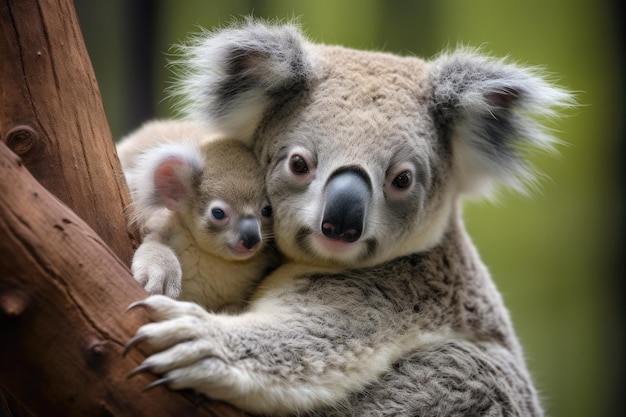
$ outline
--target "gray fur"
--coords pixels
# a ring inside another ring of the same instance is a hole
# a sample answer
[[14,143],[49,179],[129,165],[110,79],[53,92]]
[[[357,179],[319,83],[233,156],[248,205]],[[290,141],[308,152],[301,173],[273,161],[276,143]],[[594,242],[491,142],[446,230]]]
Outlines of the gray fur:
[[462,156],[466,161],[457,161],[472,173],[474,184],[467,184],[468,192],[481,191],[482,186],[490,189],[496,179],[523,192],[524,182],[533,181],[533,174],[520,152],[523,144],[549,151],[557,140],[545,132],[545,128],[535,120],[536,116],[552,117],[556,115],[554,109],[573,105],[571,94],[555,88],[544,80],[539,69],[527,68],[510,65],[504,61],[478,55],[477,51],[466,48],[442,55],[433,62],[434,99],[438,109],[438,123],[445,134],[461,137],[468,154]]
[[[489,192],[495,182],[517,186],[529,174],[518,147],[524,143],[547,149],[553,141],[533,118],[570,103],[568,94],[542,80],[535,72],[463,50],[440,56],[433,61],[310,43],[294,33],[295,28],[250,23],[196,40],[188,62],[195,85],[209,85],[202,93],[183,86],[182,94],[189,94],[194,116],[213,120],[211,107],[227,104],[230,131],[253,132],[249,138],[266,170],[267,193],[274,210],[275,241],[287,260],[260,284],[247,311],[235,316],[212,315],[194,305],[156,296],[136,304],[145,307],[152,322],[140,328],[130,346],[141,341],[158,352],[148,357],[141,368],[164,376],[172,389],[191,388],[212,398],[228,401],[249,412],[272,415],[356,416],[539,416],[543,414],[508,314],[498,292],[465,231],[461,218],[460,199],[464,194]],[[348,170],[359,173],[371,187],[371,193],[360,193],[365,227],[355,243],[324,237],[322,213],[327,213],[325,188],[336,173]],[[234,91],[268,91],[266,84],[271,82],[272,100],[246,102],[206,95],[226,85]],[[226,64],[230,51],[240,50],[245,44],[255,60],[235,71]],[[293,83],[292,63],[295,57],[315,71],[306,71],[302,82]],[[265,33],[273,33],[275,55],[258,43]],[[259,117],[240,119],[250,104]],[[199,113],[197,103],[207,103],[209,114]],[[213,61],[218,68],[205,67]]]
[[[264,109],[275,101],[275,96],[291,89],[301,89],[315,71],[304,50],[306,43],[297,28],[292,25],[283,26],[279,28],[249,21],[244,32],[237,27],[226,29],[213,33],[203,33],[186,45],[179,46],[183,58],[173,63],[179,70],[180,82],[173,95],[182,98],[185,115],[197,120],[205,120],[232,136],[241,139],[249,138],[254,132],[247,127],[254,126],[262,117]],[[242,124],[240,120],[249,120],[248,124]]]

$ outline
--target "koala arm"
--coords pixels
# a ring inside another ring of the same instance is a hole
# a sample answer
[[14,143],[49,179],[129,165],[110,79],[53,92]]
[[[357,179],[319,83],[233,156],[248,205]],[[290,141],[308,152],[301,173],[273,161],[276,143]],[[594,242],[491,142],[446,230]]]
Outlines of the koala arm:
[[131,271],[136,281],[150,294],[161,294],[173,298],[180,296],[182,285],[182,269],[178,257],[171,247],[165,243],[160,239],[158,234],[154,233],[153,234],[144,236],[144,240],[135,253],[132,260]]
[[[180,261],[171,243],[171,237],[181,228],[175,212],[182,211],[191,192],[191,178],[202,170],[203,161],[195,144],[162,144],[139,152],[145,141],[152,140],[152,136],[144,133],[140,132],[123,143],[120,147],[122,157],[128,159],[125,173],[133,198],[132,211],[134,220],[140,228],[143,236],[143,242],[137,250],[132,261],[131,270],[136,280],[151,294],[162,294],[175,298],[180,297],[182,286],[182,270]],[[169,124],[161,122],[157,126],[164,131]],[[173,130],[178,126],[175,122],[169,129]],[[154,125],[148,125],[149,131],[154,129]],[[139,155],[131,155],[134,151]]]
[[[416,331],[407,315],[397,313],[392,302],[380,294],[368,294],[356,285],[345,285],[349,280],[326,280],[320,288],[313,280],[294,281],[290,290],[283,282],[280,291],[267,290],[260,301],[252,305],[248,312],[237,316],[210,314],[196,305],[154,296],[133,305],[143,307],[153,322],[142,326],[127,347],[141,342],[157,353],[146,359],[136,372],[150,371],[164,376],[154,384],[164,383],[174,389],[192,389],[214,399],[227,401],[248,412],[275,414],[304,411],[335,403],[358,391],[389,369],[392,363],[418,345],[431,342],[440,336]],[[280,273],[269,278],[269,284],[282,278]],[[374,302],[374,307],[361,308],[369,303]],[[324,304],[320,305],[319,297],[323,298]]]

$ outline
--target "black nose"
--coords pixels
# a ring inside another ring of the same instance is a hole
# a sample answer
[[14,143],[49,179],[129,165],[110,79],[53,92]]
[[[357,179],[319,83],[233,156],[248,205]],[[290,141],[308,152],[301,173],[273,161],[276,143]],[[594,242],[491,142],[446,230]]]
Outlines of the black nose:
[[322,233],[328,238],[348,242],[356,242],[361,236],[364,229],[366,211],[371,195],[371,185],[366,176],[357,170],[344,170],[333,175],[325,186],[325,203],[321,226]]
[[249,249],[253,248],[256,244],[260,242],[261,238],[260,234],[260,230],[258,222],[255,218],[251,217],[245,217],[240,220],[239,226],[239,230],[241,241],[246,248]]

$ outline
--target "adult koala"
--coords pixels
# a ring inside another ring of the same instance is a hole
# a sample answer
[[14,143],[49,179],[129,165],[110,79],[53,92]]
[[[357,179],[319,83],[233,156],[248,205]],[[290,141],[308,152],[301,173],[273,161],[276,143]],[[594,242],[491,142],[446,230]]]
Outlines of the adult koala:
[[130,307],[144,307],[152,322],[141,327],[127,348],[141,342],[153,352],[137,370],[164,375],[152,385],[165,384],[174,389],[190,388],[253,413],[374,416],[541,416],[542,410],[525,365],[523,355],[502,300],[464,229],[459,202],[462,195],[488,192],[497,181],[518,187],[531,175],[519,154],[520,143],[549,148],[552,141],[530,115],[548,115],[571,102],[570,95],[546,83],[536,73],[464,50],[442,55],[432,61],[309,43],[293,25],[272,26],[250,20],[242,25],[202,35],[187,47],[181,88],[190,116],[249,141],[266,170],[267,191],[273,208],[276,241],[286,258],[285,263],[263,281],[245,313],[237,315],[210,314],[195,305],[155,295]]

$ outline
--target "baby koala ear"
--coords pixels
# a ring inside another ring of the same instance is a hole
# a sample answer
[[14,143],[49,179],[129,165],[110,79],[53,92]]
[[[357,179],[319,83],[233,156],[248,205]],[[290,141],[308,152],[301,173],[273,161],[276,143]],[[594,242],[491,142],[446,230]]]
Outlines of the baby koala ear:
[[195,182],[199,180],[203,169],[204,161],[197,146],[190,144],[164,144],[146,151],[139,159],[136,170],[137,181],[133,189],[133,199],[136,216],[140,219],[146,219],[155,209],[164,208],[174,211],[182,210],[193,192]]
[[557,110],[574,105],[574,100],[568,92],[552,85],[543,78],[538,70],[520,67],[503,61],[483,56],[474,51],[465,49],[442,55],[432,62],[433,94],[436,108],[435,114],[444,138],[451,141],[454,155],[454,170],[462,193],[488,194],[496,183],[503,183],[523,191],[525,183],[533,179],[532,171],[522,153],[523,148],[551,149],[557,140],[547,133],[540,120],[558,115]]
[[164,206],[173,211],[180,211],[191,192],[194,173],[194,168],[190,161],[180,156],[171,155],[166,157],[156,166],[153,177],[154,179],[154,195]]
[[213,32],[204,32],[185,45],[178,47],[182,57],[173,63],[178,70],[178,82],[172,89],[172,95],[181,97],[180,105],[187,116],[197,121],[204,121],[233,137],[240,139],[248,144],[264,114],[269,107],[289,94],[304,88],[316,72],[315,58],[309,43],[294,24],[274,25],[248,19],[242,24]]

